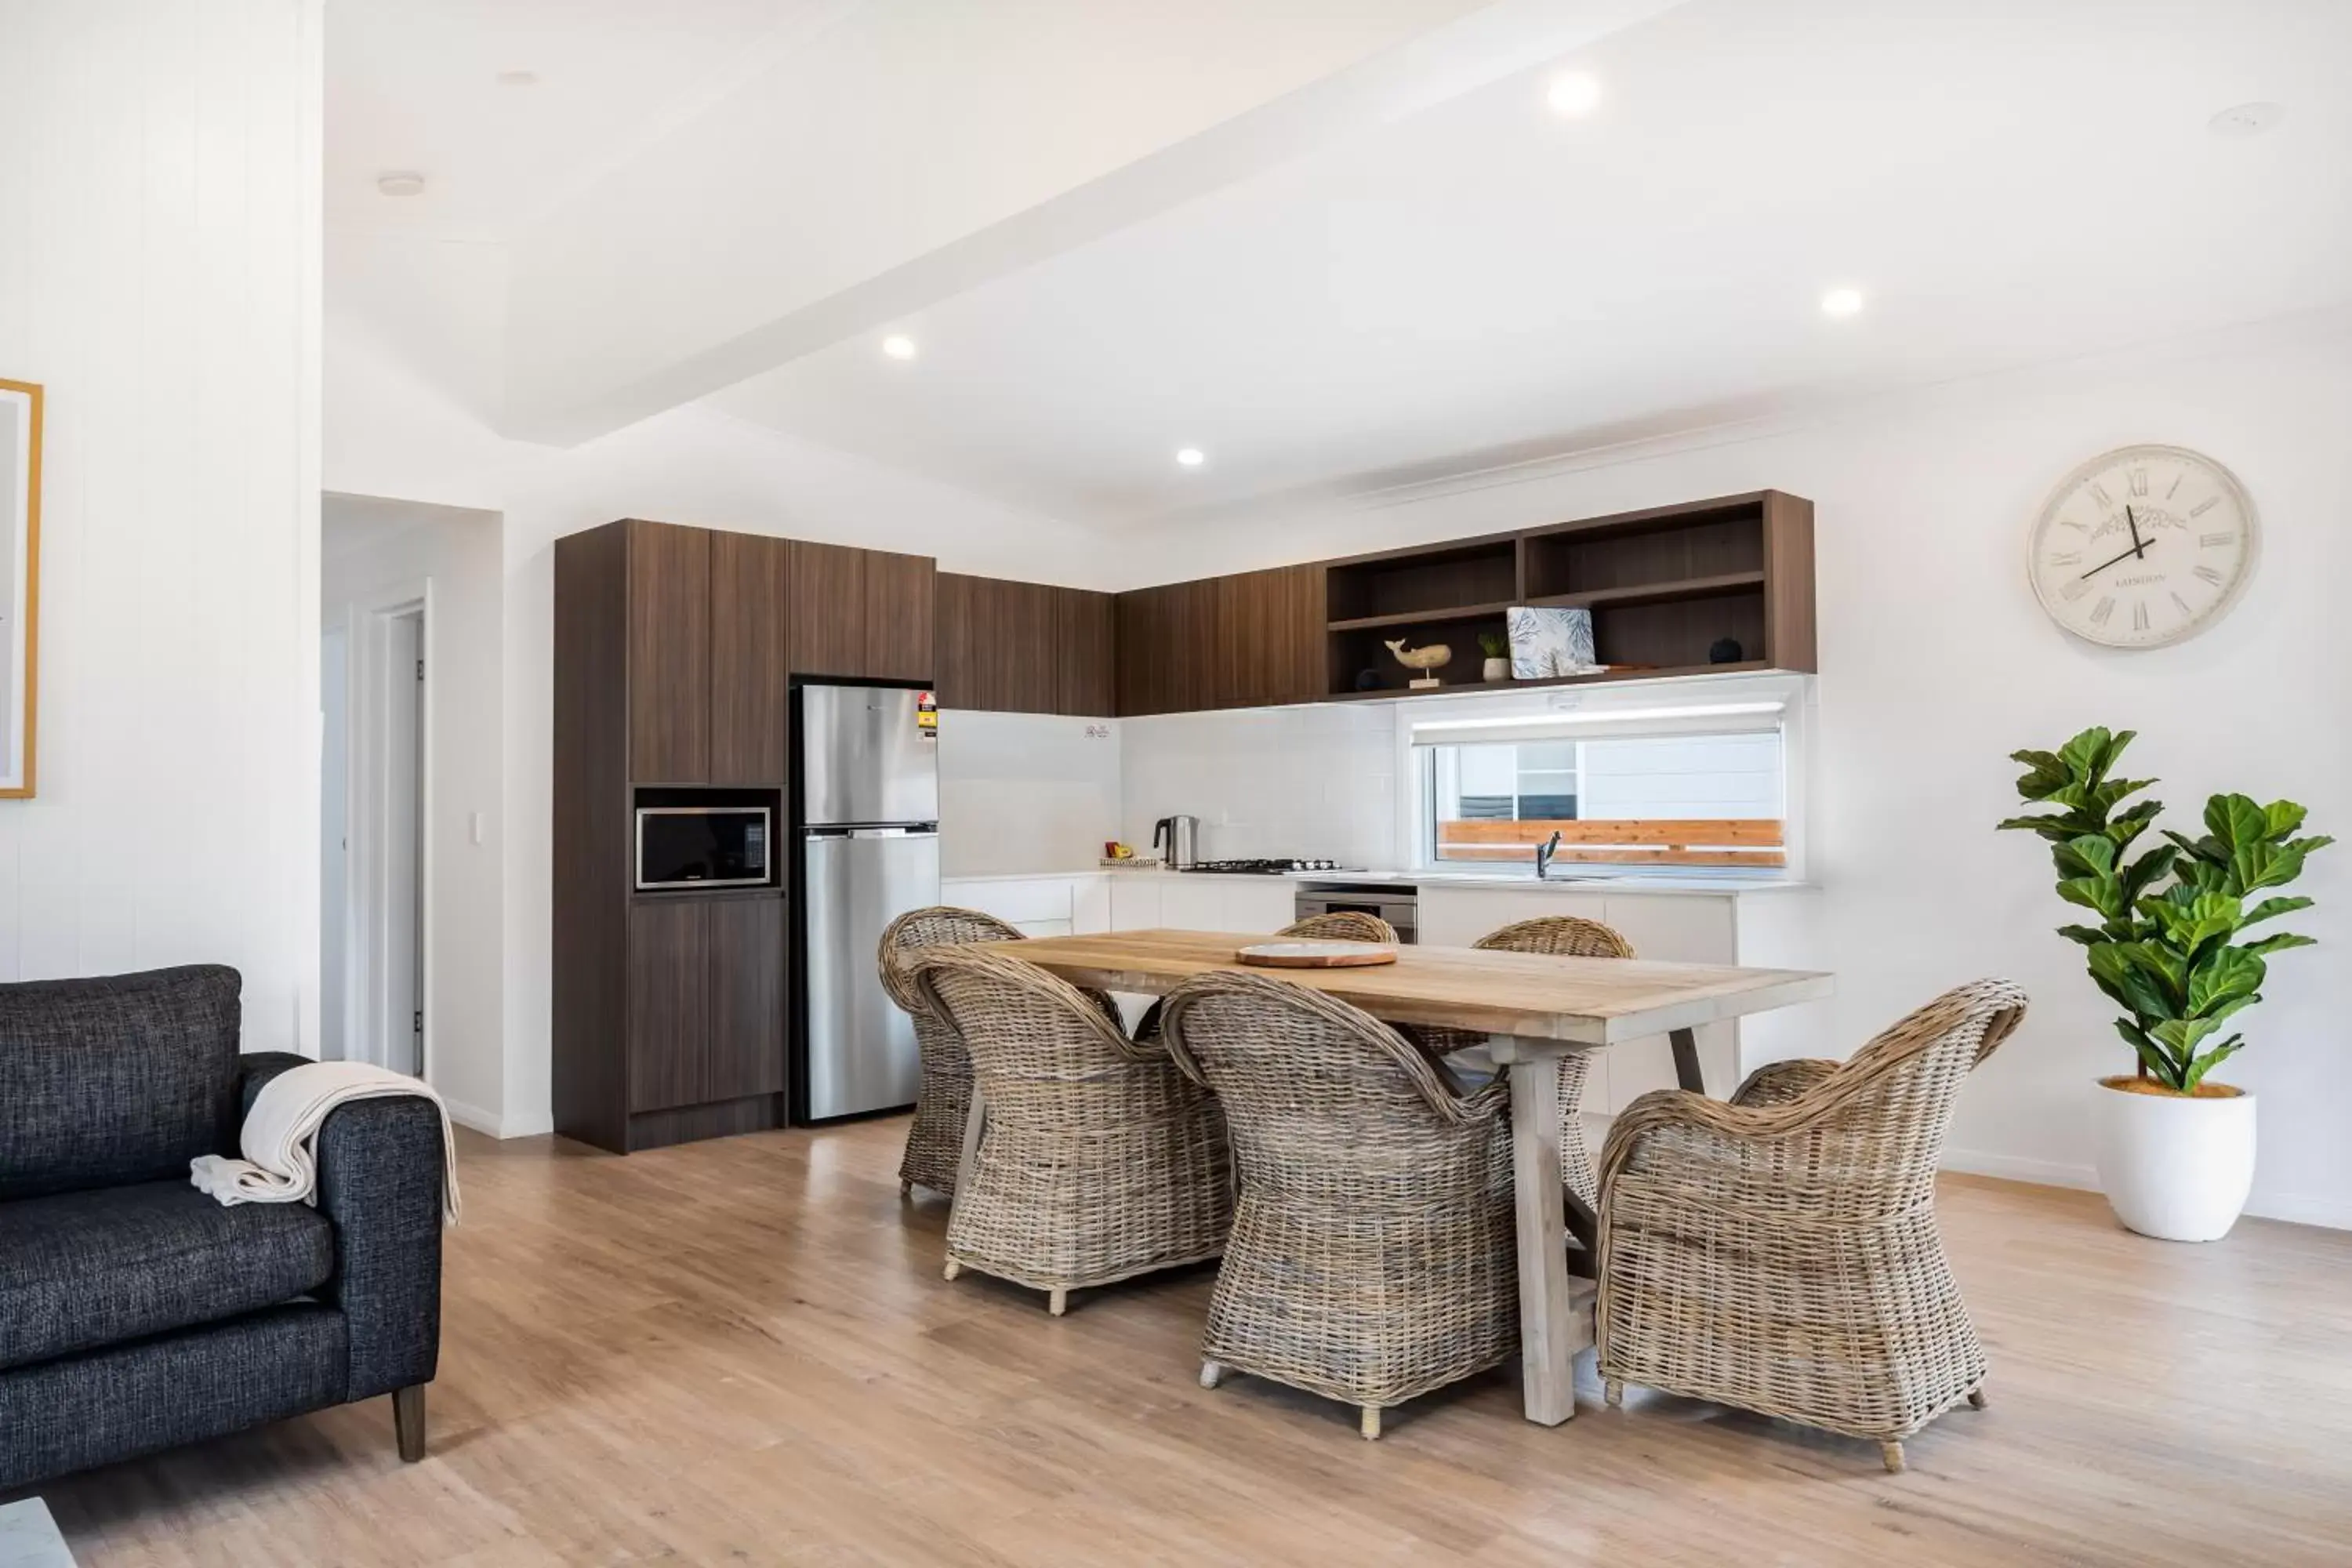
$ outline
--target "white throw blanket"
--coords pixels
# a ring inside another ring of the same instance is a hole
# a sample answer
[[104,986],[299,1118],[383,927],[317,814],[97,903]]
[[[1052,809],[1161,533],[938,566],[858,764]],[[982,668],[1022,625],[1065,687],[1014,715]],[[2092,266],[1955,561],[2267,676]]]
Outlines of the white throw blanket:
[[440,1113],[444,1162],[444,1219],[454,1226],[460,1215],[454,1146],[446,1109],[437,1093],[424,1082],[364,1062],[310,1062],[283,1071],[262,1087],[243,1123],[240,1139],[243,1160],[206,1154],[191,1160],[193,1184],[226,1206],[247,1203],[316,1203],[318,1132],[329,1115],[341,1105],[358,1100],[408,1095],[430,1100]]

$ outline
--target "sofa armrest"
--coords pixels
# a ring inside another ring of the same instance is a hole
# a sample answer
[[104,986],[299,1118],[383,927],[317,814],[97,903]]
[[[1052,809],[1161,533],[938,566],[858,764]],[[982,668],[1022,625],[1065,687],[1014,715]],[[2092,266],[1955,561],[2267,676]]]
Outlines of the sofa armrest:
[[432,1381],[436,1369],[439,1334],[445,1162],[441,1114],[432,1101],[404,1097],[348,1102],[329,1115],[319,1136],[319,1207],[334,1224],[336,1271],[320,1294],[342,1310],[348,1322],[352,1366],[348,1399],[356,1400]]
[[[335,1273],[318,1295],[341,1310],[347,1321],[351,1361],[347,1398],[357,1400],[429,1382],[437,1369],[445,1163],[440,1112],[426,1100],[402,1097],[350,1101],[331,1112],[320,1131],[317,1207],[333,1225],[336,1252]],[[240,1116],[249,1113],[258,1090],[274,1077],[310,1059],[290,1053],[261,1052],[241,1058]]]

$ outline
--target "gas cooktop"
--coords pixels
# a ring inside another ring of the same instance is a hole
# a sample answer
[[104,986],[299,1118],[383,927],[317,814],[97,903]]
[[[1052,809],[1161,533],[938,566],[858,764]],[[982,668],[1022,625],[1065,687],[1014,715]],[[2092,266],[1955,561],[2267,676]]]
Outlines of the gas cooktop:
[[1235,858],[1199,862],[1181,868],[1187,871],[1219,874],[1283,875],[1305,872],[1333,871],[1339,869],[1336,862],[1328,859],[1292,858]]

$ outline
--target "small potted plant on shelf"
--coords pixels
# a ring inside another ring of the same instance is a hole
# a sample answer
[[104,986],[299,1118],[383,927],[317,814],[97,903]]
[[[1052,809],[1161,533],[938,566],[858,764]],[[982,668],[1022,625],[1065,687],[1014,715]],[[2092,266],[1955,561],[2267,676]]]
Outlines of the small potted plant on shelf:
[[2119,1220],[2138,1233],[2173,1240],[2217,1240],[2232,1226],[2250,1194],[2255,1158],[2255,1096],[2208,1076],[2245,1044],[2242,1033],[2223,1031],[2239,1013],[2259,1001],[2270,955],[2314,940],[2281,931],[2240,941],[2249,929],[2311,906],[2308,897],[2262,896],[2297,879],[2307,856],[2333,841],[2326,836],[2296,837],[2306,811],[2291,800],[2262,805],[2243,795],[2214,795],[2206,805],[2202,837],[2163,831],[2164,843],[2134,852],[2164,807],[2156,800],[2129,801],[2156,782],[2111,776],[2134,731],[2089,728],[2055,752],[2021,751],[2011,755],[2030,770],[2017,783],[2024,801],[2054,810],[2002,821],[2000,828],[2032,831],[2050,842],[2060,897],[2097,915],[2097,923],[2061,926],[2059,933],[2084,947],[2093,981],[2126,1013],[2116,1026],[2138,1059],[2136,1072],[2100,1079],[2095,1099],[2095,1139],[2100,1184]]
[[1513,677],[1509,638],[1505,632],[1481,632],[1477,638],[1485,657],[1482,671],[1482,680],[1489,683],[1510,680]]

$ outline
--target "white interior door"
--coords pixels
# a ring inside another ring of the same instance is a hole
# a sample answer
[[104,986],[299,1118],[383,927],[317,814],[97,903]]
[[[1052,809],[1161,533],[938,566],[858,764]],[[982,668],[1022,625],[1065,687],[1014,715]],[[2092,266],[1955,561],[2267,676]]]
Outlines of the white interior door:
[[384,827],[381,952],[383,956],[381,1064],[397,1072],[422,1074],[423,985],[423,739],[425,665],[422,614],[394,616],[388,622],[385,668],[383,775]]

